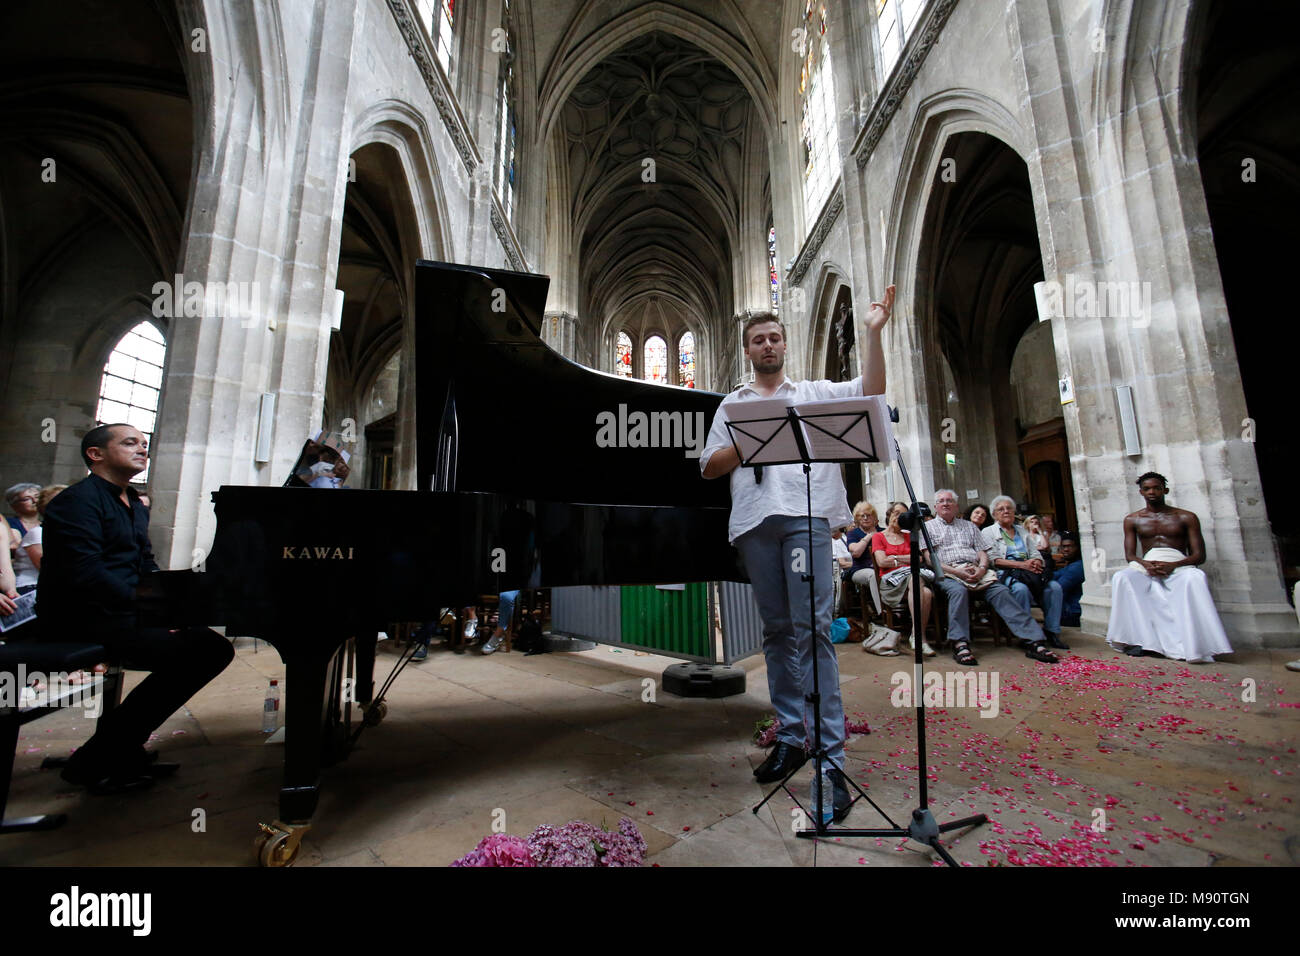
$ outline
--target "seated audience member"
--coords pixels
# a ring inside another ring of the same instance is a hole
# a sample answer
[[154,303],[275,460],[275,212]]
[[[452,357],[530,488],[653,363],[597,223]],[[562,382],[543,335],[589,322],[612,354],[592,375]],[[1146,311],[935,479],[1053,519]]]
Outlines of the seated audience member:
[[847,592],[846,584],[852,572],[853,559],[847,548],[844,537],[846,532],[851,526],[847,528],[837,528],[832,531],[832,571],[834,586],[833,605],[838,616],[843,609],[843,597]]
[[1057,560],[1057,568],[1053,580],[1060,585],[1062,593],[1062,607],[1061,622],[1063,626],[1079,627],[1081,622],[1081,598],[1082,588],[1085,577],[1077,536],[1070,532],[1062,532],[1060,554]]
[[1022,525],[1029,534],[1029,543],[1035,554],[1048,548],[1048,538],[1042,533],[1040,516],[1032,514],[1025,514]]
[[36,505],[41,486],[33,483],[19,483],[7,489],[5,493],[7,503],[13,515],[7,517],[10,539],[9,543],[10,550],[17,549],[23,535],[40,521]]
[[1003,494],[992,501],[994,523],[982,531],[982,537],[990,545],[989,556],[999,581],[1008,587],[1027,614],[1034,602],[1040,605],[1044,613],[1043,630],[1050,646],[1068,650],[1060,637],[1062,606],[1062,586],[1044,573],[1046,562],[1041,553],[1030,550],[1028,531],[1021,525],[1015,524],[1015,502]]
[[982,504],[978,503],[969,507],[964,514],[964,518],[974,524],[981,532],[992,523],[991,513],[988,507]]
[[[17,550],[13,565],[19,595],[35,589],[38,583],[43,550],[42,543],[43,527],[40,522],[29,528],[23,537]],[[52,485],[42,489],[38,496],[37,506],[38,514],[43,521],[47,506],[52,499],[67,487],[66,485]]]
[[1046,648],[1044,632],[989,567],[988,551],[991,547],[972,523],[958,516],[956,493],[950,489],[941,489],[936,494],[936,517],[927,522],[925,528],[944,576],[935,583],[947,595],[949,623],[948,637],[953,643],[954,658],[960,665],[971,666],[978,664],[969,647],[969,592],[981,592],[990,606],[1006,623],[1011,631],[1022,643],[1026,656],[1043,663],[1055,664],[1060,660]]
[[[886,529],[873,536],[871,546],[874,561],[878,569],[881,601],[888,606],[897,610],[906,602],[912,623],[912,634],[921,634],[923,656],[931,657],[936,654],[924,639],[925,629],[928,623],[932,601],[931,589],[923,583],[921,590],[921,611],[918,618],[914,604],[910,558],[910,534],[902,530],[899,524],[900,516],[907,512],[907,506],[901,502],[893,502],[888,509]],[[907,646],[913,647],[910,635]]]
[[481,654],[490,655],[500,648],[512,623],[514,610],[520,591],[514,591],[501,592],[498,596],[498,617],[496,626],[492,634],[481,648]]
[[880,530],[876,509],[870,504],[861,500],[853,509],[854,525],[844,538],[853,561],[849,577],[853,584],[868,588],[877,611],[881,610],[878,589],[878,576],[870,548],[871,537]]
[[[8,616],[16,610],[15,600],[19,597],[15,583],[15,577],[12,567],[9,547],[0,546],[0,615]],[[1,530],[8,534],[7,524]]]
[[1041,533],[1047,542],[1046,550],[1050,551],[1054,561],[1059,552],[1062,535],[1056,530],[1054,515],[1049,512],[1043,512],[1039,517]]
[[48,504],[43,529],[41,570],[37,595],[37,622],[47,639],[92,639],[136,667],[152,672],[117,706],[98,719],[94,735],[72,755],[62,773],[66,781],[87,786],[92,794],[114,794],[150,786],[154,778],[176,770],[176,764],[155,764],[144,746],[151,733],[230,663],[234,652],[228,639],[203,627],[168,628],[141,626],[138,614],[161,596],[149,577],[157,570],[148,535],[148,516],[129,480],[148,465],[147,439],[132,425],[118,423],[93,427],[81,441],[81,455],[91,475],[67,488]]
[[1125,554],[1130,566],[1112,575],[1112,604],[1106,641],[1134,657],[1148,652],[1158,652],[1166,657],[1191,662],[1212,662],[1214,655],[1233,653],[1208,588],[1206,576],[1198,567],[1206,558],[1198,517],[1194,513],[1168,505],[1164,499],[1168,491],[1165,477],[1150,471],[1139,478],[1137,484],[1147,506],[1124,518]]

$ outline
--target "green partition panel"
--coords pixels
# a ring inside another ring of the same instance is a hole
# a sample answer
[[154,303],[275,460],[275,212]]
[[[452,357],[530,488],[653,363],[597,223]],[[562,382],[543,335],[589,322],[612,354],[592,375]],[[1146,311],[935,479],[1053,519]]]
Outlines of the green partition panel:
[[713,661],[715,654],[712,646],[707,582],[687,583],[684,590],[666,590],[651,586],[625,586],[621,588],[621,638],[623,644],[674,656]]

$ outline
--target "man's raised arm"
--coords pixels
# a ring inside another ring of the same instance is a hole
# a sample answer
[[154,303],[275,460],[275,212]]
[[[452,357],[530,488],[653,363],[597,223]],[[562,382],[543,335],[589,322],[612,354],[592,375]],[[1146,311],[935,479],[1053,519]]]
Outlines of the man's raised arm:
[[891,284],[885,291],[884,302],[873,302],[867,312],[861,336],[863,353],[863,368],[862,383],[864,396],[880,395],[884,393],[886,384],[885,364],[881,339],[881,331],[890,318],[895,298],[896,288]]

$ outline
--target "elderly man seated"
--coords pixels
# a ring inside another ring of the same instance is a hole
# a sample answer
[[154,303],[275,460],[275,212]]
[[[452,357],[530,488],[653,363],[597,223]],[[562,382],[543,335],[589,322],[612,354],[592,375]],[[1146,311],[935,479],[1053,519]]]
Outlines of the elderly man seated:
[[989,545],[972,523],[958,516],[956,493],[950,489],[940,489],[935,496],[936,517],[926,523],[925,530],[944,574],[936,583],[948,599],[949,625],[948,637],[954,643],[954,658],[959,664],[970,666],[978,664],[969,647],[969,592],[981,592],[992,609],[1001,616],[1015,636],[1021,640],[1027,657],[1044,663],[1055,664],[1060,660],[1047,649],[1042,629],[1018,602],[1007,587],[999,582],[989,566]]
[[1130,566],[1112,575],[1112,604],[1106,641],[1133,657],[1156,651],[1166,657],[1191,662],[1213,662],[1214,655],[1233,653],[1208,588],[1206,576],[1198,567],[1206,558],[1198,517],[1192,512],[1167,505],[1165,499],[1168,489],[1165,477],[1150,471],[1136,481],[1146,506],[1124,518],[1125,554]]
[[1015,501],[1008,496],[1001,495],[993,499],[991,506],[994,522],[980,532],[990,547],[989,555],[1000,582],[1008,587],[1019,604],[1028,613],[1033,603],[1037,603],[1044,611],[1043,630],[1050,646],[1068,650],[1060,637],[1063,598],[1061,585],[1044,574],[1045,561],[1041,553],[1031,546],[1029,532],[1015,521]]

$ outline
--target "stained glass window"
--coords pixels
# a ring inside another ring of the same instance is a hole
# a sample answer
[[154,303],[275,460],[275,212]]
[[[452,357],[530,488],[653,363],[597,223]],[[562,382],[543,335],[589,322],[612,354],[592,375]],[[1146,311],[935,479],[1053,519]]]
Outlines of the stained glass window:
[[619,332],[616,341],[615,372],[621,376],[631,378],[633,373],[632,364],[632,358],[633,348],[631,338],[624,332]]
[[[151,442],[156,422],[166,351],[165,339],[151,322],[142,321],[120,339],[104,366],[96,415],[97,424],[124,422],[133,425]],[[147,469],[131,480],[137,483],[147,482]]]
[[679,342],[679,382],[683,387],[696,388],[695,381],[696,368],[695,357],[695,343],[693,333],[685,332]]
[[776,257],[776,238],[774,226],[769,225],[767,238],[768,250],[771,305],[773,313],[777,313],[779,309],[779,295],[780,283]]
[[666,383],[668,366],[666,341],[661,337],[656,335],[647,339],[644,349],[645,372],[644,379],[651,382],[660,383]]
[[805,217],[809,229],[820,211],[840,170],[835,124],[836,115],[834,90],[826,31],[825,3],[807,0],[803,24],[804,48],[799,85],[801,104],[801,136],[803,148]]

